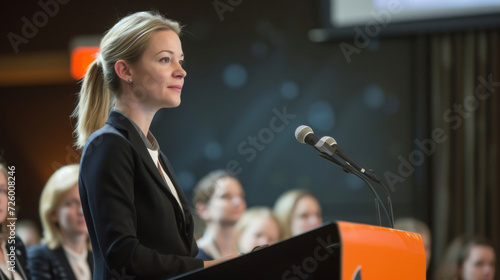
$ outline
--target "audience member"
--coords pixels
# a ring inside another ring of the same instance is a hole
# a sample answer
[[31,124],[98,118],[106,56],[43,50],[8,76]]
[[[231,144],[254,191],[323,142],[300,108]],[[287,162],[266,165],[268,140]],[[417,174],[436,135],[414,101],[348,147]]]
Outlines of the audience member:
[[494,249],[491,243],[483,237],[479,236],[460,236],[455,238],[446,251],[445,256],[441,264],[434,277],[435,280],[455,279],[460,280],[493,280],[495,276],[495,266],[496,258]]
[[38,227],[33,221],[29,220],[19,220],[16,225],[16,232],[23,242],[26,248],[33,246],[39,245],[41,237],[40,231]]
[[234,247],[233,236],[235,224],[240,218],[246,209],[246,203],[244,197],[244,191],[238,179],[223,170],[217,170],[210,173],[200,180],[195,188],[193,201],[196,211],[199,216],[205,223],[205,230],[202,237],[197,241],[199,249],[198,258],[205,260],[210,260],[217,259],[223,256],[237,253]]
[[274,206],[274,212],[281,224],[281,228],[283,229],[283,238],[286,238],[297,235],[310,230],[322,224],[322,218],[321,207],[318,201],[312,193],[307,190],[299,189],[295,189],[286,192],[278,198]]
[[278,241],[281,239],[281,233],[282,233],[279,222],[273,213],[272,210],[266,207],[254,207],[247,210],[236,224],[234,231],[234,237],[237,249],[241,253],[250,253],[256,246],[269,245]]
[[[13,221],[8,221],[7,218],[15,218],[8,209],[8,203],[13,201],[14,196],[9,193],[9,186],[15,186],[15,172],[16,172],[15,167],[8,167],[0,161],[0,279],[11,279],[18,280],[22,279],[26,280],[30,278],[26,256],[26,249],[21,239],[16,235],[14,235],[14,239],[10,239],[7,243],[7,239],[13,235],[8,226]],[[12,252],[15,255],[11,255]]]
[[40,199],[39,213],[43,229],[43,244],[28,249],[28,261],[33,280],[42,279],[92,279],[93,262],[86,224],[84,218],[78,190],[78,182],[79,164],[74,164],[60,167],[48,180],[42,192]]

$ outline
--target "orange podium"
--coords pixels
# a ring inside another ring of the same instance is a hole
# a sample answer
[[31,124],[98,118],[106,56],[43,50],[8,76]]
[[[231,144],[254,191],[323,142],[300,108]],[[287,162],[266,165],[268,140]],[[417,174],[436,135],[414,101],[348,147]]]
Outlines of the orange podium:
[[342,280],[365,279],[385,279],[383,280],[417,279],[421,280],[426,278],[426,260],[423,242],[419,234],[381,227],[337,221],[342,243],[341,271],[342,273]]
[[295,236],[258,250],[210,267],[193,271],[171,279],[247,279],[251,280],[262,279],[303,280],[308,279],[359,280],[388,280],[392,279],[419,280],[425,279],[426,268],[425,251],[420,235],[413,233],[382,227],[339,221],[335,223],[326,223],[311,231]]

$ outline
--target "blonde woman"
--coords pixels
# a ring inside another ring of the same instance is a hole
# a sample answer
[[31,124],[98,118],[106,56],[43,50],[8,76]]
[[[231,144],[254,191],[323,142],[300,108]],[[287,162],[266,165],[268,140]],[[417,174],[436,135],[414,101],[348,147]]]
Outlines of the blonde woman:
[[[8,204],[10,200],[8,196],[9,192],[9,182],[15,182],[15,180],[9,180],[9,171],[12,172],[7,166],[0,162],[0,279],[26,280],[30,279],[26,255],[26,250],[21,240],[17,235],[13,235],[7,225],[11,223],[7,220]],[[15,178],[15,174],[11,177]],[[12,235],[14,239],[10,239]]]
[[282,234],[279,221],[275,216],[270,208],[264,207],[252,207],[247,210],[236,224],[234,232],[235,241],[238,252],[243,253],[248,253],[258,246],[266,245],[270,245],[281,240]]
[[283,231],[283,238],[287,238],[298,235],[302,233],[310,230],[322,224],[322,216],[321,207],[315,196],[307,190],[299,189],[295,189],[286,192],[279,197],[275,203],[273,211],[281,224]]
[[124,277],[138,279],[163,279],[216,263],[195,258],[198,250],[193,234],[193,218],[186,198],[176,179],[173,169],[149,129],[156,112],[163,108],[174,108],[180,105],[183,85],[186,72],[183,68],[184,55],[179,35],[181,31],[180,24],[155,13],[147,12],[138,12],[121,19],[105,34],[100,43],[100,52],[95,61],[90,65],[82,83],[78,104],[73,115],[77,117],[77,146],[83,148],[79,181],[80,195],[94,255],[94,278],[101,279]]
[[89,248],[89,242],[87,229],[82,210],[78,189],[79,164],[73,164],[59,168],[48,180],[42,192],[40,199],[39,212],[43,230],[43,245],[28,248],[28,259],[31,275],[33,280],[42,279],[92,279],[92,271],[93,265],[92,254]]

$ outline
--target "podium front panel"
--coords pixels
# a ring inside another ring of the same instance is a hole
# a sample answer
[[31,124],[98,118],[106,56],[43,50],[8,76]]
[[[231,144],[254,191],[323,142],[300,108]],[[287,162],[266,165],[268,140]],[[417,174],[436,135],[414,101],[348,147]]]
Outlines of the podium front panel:
[[382,227],[337,221],[342,243],[342,280],[368,279],[373,280],[398,280],[402,279],[411,280],[421,280],[426,278],[426,264],[425,251],[421,237],[419,234]]
[[305,279],[327,279],[336,280],[340,279],[340,242],[337,225],[333,223],[328,223],[315,229],[297,236],[292,237],[261,249],[204,269],[200,269],[171,279],[181,279],[185,280],[190,279],[246,279],[250,280],[263,279],[302,280]]

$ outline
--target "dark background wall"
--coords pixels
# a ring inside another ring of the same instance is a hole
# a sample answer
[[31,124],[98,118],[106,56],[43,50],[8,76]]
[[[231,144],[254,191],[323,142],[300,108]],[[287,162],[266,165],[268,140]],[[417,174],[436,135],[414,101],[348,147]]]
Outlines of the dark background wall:
[[[376,224],[373,197],[362,181],[317,156],[313,149],[294,140],[294,130],[301,124],[312,126],[318,136],[328,135],[334,137],[347,152],[383,177],[385,172],[398,173],[399,154],[408,159],[415,133],[413,78],[413,37],[403,37],[374,41],[359,53],[351,56],[350,64],[339,48],[339,42],[320,44],[310,42],[307,36],[309,30],[320,25],[320,4],[304,1],[276,1],[272,3],[245,1],[222,14],[222,22],[211,1],[185,1],[181,2],[151,1],[141,3],[134,1],[73,1],[59,5],[59,11],[25,44],[20,44],[17,55],[6,37],[10,31],[21,35],[24,17],[30,19],[42,9],[38,3],[26,2],[12,5],[2,16],[2,55],[17,58],[46,51],[69,52],[69,42],[77,35],[101,34],[113,25],[118,18],[135,11],[154,9],[186,25],[182,38],[188,73],[183,91],[182,103],[179,108],[162,110],[156,116],[151,129],[158,139],[163,150],[171,160],[183,187],[189,196],[197,180],[210,171],[237,163],[240,178],[246,191],[248,204],[271,206],[281,193],[292,188],[308,188],[318,195],[327,221],[337,219]],[[51,173],[61,165],[78,161],[78,152],[74,148],[71,133],[74,122],[69,116],[74,108],[79,87],[76,81],[68,79],[62,82],[26,84],[1,87],[0,119],[2,135],[0,143],[10,164],[17,165],[19,217],[37,219],[38,196]],[[392,192],[396,217],[409,215],[425,219],[428,205],[422,204],[426,186],[415,186],[412,174]],[[275,118],[279,131],[269,124]],[[283,121],[278,117],[288,114]]]

